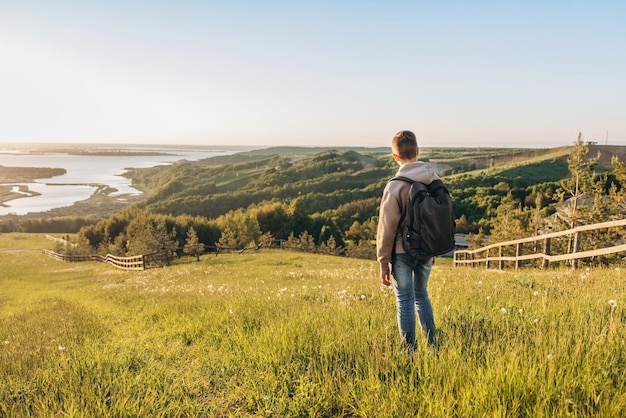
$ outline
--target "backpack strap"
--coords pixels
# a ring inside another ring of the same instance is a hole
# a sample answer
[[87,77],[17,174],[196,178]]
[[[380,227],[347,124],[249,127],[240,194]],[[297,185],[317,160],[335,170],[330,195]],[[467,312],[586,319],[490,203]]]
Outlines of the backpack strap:
[[[413,180],[403,176],[397,176],[390,179],[389,182],[391,182],[395,180],[403,181],[408,183],[412,185],[413,184],[417,182]],[[406,218],[407,214],[407,208],[409,204],[407,204],[406,207],[402,208],[401,218],[400,219],[400,224],[398,225],[398,229],[403,224]],[[395,253],[395,241],[394,239],[393,250],[392,248],[392,253]]]

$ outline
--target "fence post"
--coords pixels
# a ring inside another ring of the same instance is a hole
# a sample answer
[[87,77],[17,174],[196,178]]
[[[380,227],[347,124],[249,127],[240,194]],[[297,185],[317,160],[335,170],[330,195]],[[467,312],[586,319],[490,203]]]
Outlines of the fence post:
[[[580,231],[577,231],[574,236],[574,240],[573,245],[572,254],[579,252],[580,244]],[[573,260],[572,258],[572,269],[575,269],[574,270],[578,268],[578,259],[574,258]]]
[[[544,249],[543,254],[546,255],[550,256],[550,248],[551,240],[550,238],[546,238],[545,240],[544,238],[543,249]],[[541,264],[542,269],[547,269],[549,265],[549,260],[545,257],[542,261],[542,266]]]
[[522,243],[518,243],[516,246],[516,253],[515,270],[518,270],[521,266],[522,261],[518,259],[522,254],[522,249],[523,245]]
[[499,256],[498,265],[499,270],[503,270],[504,268],[504,262],[502,259],[502,246],[498,246],[499,249],[498,258]]
[[486,252],[485,257],[485,259],[486,269],[490,268],[489,267],[489,254],[490,250],[488,249]]

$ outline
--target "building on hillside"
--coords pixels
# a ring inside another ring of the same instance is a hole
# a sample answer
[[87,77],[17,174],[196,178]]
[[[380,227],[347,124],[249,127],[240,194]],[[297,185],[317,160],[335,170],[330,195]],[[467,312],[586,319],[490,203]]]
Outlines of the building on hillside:
[[468,245],[465,234],[455,234],[455,250],[459,250],[467,249]]

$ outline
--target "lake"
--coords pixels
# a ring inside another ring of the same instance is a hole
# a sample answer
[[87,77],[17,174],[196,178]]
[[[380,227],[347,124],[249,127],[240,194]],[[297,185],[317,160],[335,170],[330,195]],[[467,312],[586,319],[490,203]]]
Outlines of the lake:
[[[117,189],[111,196],[122,195],[140,195],[140,191],[132,187],[131,180],[122,176],[129,168],[145,168],[161,165],[168,165],[181,160],[194,161],[221,155],[230,155],[237,151],[173,149],[143,148],[139,150],[135,148],[131,151],[153,152],[165,153],[158,155],[73,155],[65,153],[44,153],[40,154],[0,150],[0,165],[11,167],[29,167],[64,168],[67,174],[50,178],[38,179],[31,183],[5,183],[11,186],[27,186],[29,190],[41,193],[41,195],[15,199],[5,202],[6,207],[0,206],[0,216],[9,214],[24,215],[28,213],[41,212],[56,208],[70,206],[79,201],[88,199],[102,184]],[[122,152],[131,150],[121,149]]]

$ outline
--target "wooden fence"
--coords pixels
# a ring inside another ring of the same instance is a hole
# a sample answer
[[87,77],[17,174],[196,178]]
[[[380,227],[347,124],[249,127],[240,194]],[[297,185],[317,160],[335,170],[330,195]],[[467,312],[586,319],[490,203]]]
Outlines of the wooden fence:
[[[514,265],[516,270],[528,263],[545,269],[553,262],[560,262],[571,263],[572,268],[576,269],[580,259],[597,257],[626,252],[625,234],[626,219],[581,226],[572,229],[525,238],[493,244],[474,250],[455,250],[453,266],[470,266],[475,267],[484,263],[486,268],[496,264],[498,269],[504,269],[507,263]],[[596,241],[600,243],[605,242],[608,236],[613,244],[600,248],[593,248]],[[603,234],[604,239],[597,239],[599,234]]]
[[119,257],[108,254],[106,256],[96,255],[72,255],[60,254],[50,250],[43,250],[44,254],[57,260],[72,262],[81,262],[90,261],[107,263],[119,268],[126,270],[146,270],[146,255],[142,255],[130,257]]
[[120,257],[108,254],[104,256],[94,254],[84,255],[60,254],[50,250],[43,250],[43,253],[57,260],[72,262],[81,262],[90,261],[107,263],[124,270],[145,270],[153,266],[164,265],[169,265],[174,258],[186,254],[195,256],[199,262],[200,255],[205,251],[205,246],[201,244],[194,247],[187,246],[169,250],[169,249],[164,250],[147,254],[128,257]]

